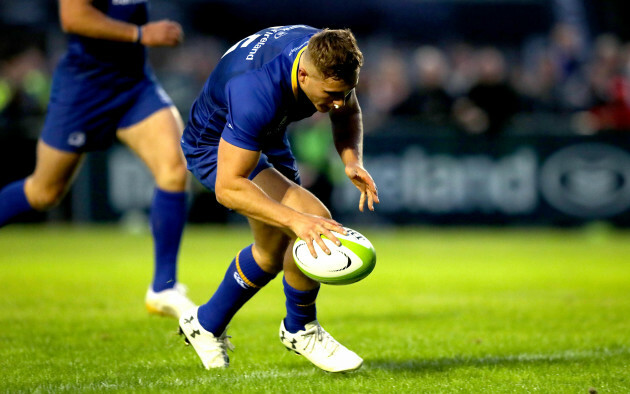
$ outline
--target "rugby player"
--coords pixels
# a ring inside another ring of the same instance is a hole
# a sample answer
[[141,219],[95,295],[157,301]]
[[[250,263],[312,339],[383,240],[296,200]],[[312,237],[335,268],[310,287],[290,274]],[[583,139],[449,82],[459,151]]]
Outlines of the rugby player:
[[232,348],[225,331],[234,314],[261,288],[282,271],[287,314],[280,324],[280,338],[285,347],[304,356],[318,367],[333,373],[358,369],[364,360],[339,343],[318,323],[315,304],[320,284],[308,278],[296,267],[291,254],[291,246],[296,236],[308,241],[310,253],[316,256],[313,243],[317,242],[324,252],[330,253],[321,236],[340,244],[333,232],[346,233],[320,200],[300,185],[298,169],[285,132],[288,123],[312,116],[317,111],[330,114],[335,146],[345,166],[345,173],[360,191],[359,208],[362,212],[366,203],[371,211],[379,201],[375,183],[362,164],[362,115],[355,91],[364,58],[350,30],[319,30],[303,24],[264,29],[239,41],[225,53],[193,104],[181,143],[189,169],[205,187],[213,191],[221,204],[246,216],[253,233],[253,243],[240,251],[230,265],[219,287],[207,303],[185,312],[180,319],[180,331],[198,354],[205,368],[228,367],[229,359],[226,349]]
[[171,100],[157,81],[146,59],[146,46],[177,46],[183,39],[182,27],[177,23],[167,20],[148,22],[148,0],[59,0],[59,11],[61,26],[68,35],[68,49],[55,70],[46,120],[37,145],[37,158],[34,172],[26,178],[10,184],[0,191],[0,228],[19,214],[33,210],[44,211],[58,204],[70,186],[87,152],[109,148],[116,137],[125,144],[145,162],[154,177],[157,184],[151,206],[150,222],[154,243],[155,257],[153,281],[146,293],[145,303],[149,311],[178,318],[182,311],[195,305],[187,297],[185,287],[177,282],[176,277],[178,251],[186,217],[186,166],[179,144],[183,123]]

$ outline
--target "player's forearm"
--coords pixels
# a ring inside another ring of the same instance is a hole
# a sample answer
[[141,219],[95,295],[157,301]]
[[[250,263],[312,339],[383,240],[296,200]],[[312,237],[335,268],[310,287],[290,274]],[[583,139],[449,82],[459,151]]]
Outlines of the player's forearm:
[[336,149],[342,161],[346,166],[352,164],[363,165],[363,132],[361,111],[349,115],[344,119],[339,119],[333,122],[333,136]]
[[362,111],[354,90],[351,95],[341,110],[337,111],[332,111],[330,116],[335,147],[345,166],[363,166],[363,134]]
[[135,42],[138,37],[138,30],[136,25],[129,23],[112,19],[91,5],[91,1],[87,0],[60,0],[60,10],[59,8],[61,25],[64,32],[81,35],[92,38],[126,42]]
[[218,201],[221,205],[240,213],[250,218],[255,219],[276,227],[289,228],[290,220],[297,212],[290,208],[273,200],[261,189],[251,181],[245,178],[241,178],[228,182],[221,183],[217,180],[215,192]]

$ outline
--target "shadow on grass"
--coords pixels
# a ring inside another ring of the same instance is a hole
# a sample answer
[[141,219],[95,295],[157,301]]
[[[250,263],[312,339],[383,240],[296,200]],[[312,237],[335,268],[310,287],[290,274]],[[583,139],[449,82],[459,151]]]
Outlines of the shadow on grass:
[[459,368],[474,367],[503,366],[534,365],[549,365],[570,364],[580,362],[597,362],[609,357],[630,355],[630,349],[623,347],[612,349],[578,350],[569,350],[552,354],[525,354],[498,356],[472,357],[466,356],[420,360],[394,360],[376,359],[366,360],[364,366],[368,369],[382,370],[392,372],[441,372]]

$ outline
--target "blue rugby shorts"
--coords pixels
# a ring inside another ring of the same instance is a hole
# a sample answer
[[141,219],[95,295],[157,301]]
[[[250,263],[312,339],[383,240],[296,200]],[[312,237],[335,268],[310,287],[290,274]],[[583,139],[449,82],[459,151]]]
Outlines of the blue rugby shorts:
[[[189,171],[207,188],[212,191],[215,191],[218,151],[218,144],[205,144],[196,142],[188,125],[185,130],[181,143],[182,148],[185,155]],[[248,177],[251,180],[262,171],[265,169],[273,167],[290,180],[300,185],[301,181],[296,160],[290,148],[286,135],[283,140],[275,145],[263,150],[258,163],[256,167]]]
[[172,105],[171,99],[162,88],[147,65],[144,72],[130,73],[121,72],[117,67],[100,63],[81,57],[66,55],[60,62],[53,77],[52,90],[46,118],[41,137],[44,142],[60,150],[79,153],[107,149],[115,139],[117,129],[131,126],[143,120],[158,110]]

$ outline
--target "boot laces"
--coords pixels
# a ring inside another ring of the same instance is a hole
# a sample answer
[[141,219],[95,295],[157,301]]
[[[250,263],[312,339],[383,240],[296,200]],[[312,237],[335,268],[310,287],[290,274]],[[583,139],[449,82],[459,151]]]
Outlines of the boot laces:
[[325,351],[329,352],[329,356],[333,355],[340,345],[334,338],[319,325],[316,325],[305,331],[302,335],[307,341],[304,347],[304,351],[305,350],[309,349],[309,352],[313,352],[315,349],[318,343],[322,345],[321,346]]

